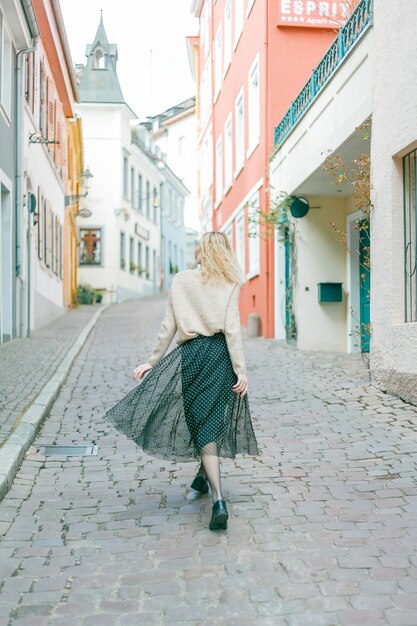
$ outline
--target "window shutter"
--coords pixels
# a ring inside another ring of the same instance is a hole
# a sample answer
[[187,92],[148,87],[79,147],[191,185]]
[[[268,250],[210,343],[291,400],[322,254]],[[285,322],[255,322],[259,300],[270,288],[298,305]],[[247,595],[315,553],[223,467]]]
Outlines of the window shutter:
[[[47,139],[52,142],[55,138],[55,116],[54,95],[54,91],[52,83],[48,78],[48,92],[47,115]],[[53,149],[53,144],[48,144],[49,149]]]

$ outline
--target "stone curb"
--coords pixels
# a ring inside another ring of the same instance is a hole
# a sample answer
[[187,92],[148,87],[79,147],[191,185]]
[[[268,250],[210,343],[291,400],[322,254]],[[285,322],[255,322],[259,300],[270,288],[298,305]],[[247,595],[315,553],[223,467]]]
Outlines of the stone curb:
[[0,449],[0,502],[10,489],[18,469],[27,451],[31,445],[59,392],[68,374],[75,359],[101,315],[110,305],[105,305],[97,311],[93,317],[80,332],[72,347],[66,353],[52,376],[33,401],[31,405],[25,412],[21,418],[18,425]]

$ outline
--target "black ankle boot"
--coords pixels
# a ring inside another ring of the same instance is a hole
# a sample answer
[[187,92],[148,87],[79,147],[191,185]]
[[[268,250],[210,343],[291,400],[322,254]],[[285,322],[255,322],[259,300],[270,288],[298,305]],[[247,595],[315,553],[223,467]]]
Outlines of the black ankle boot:
[[208,492],[208,481],[199,474],[197,474],[193,481],[191,485],[191,488],[197,491],[202,494],[207,494]]
[[227,527],[228,516],[229,517],[226,503],[224,499],[218,499],[213,506],[211,520],[209,526],[209,530],[226,529]]

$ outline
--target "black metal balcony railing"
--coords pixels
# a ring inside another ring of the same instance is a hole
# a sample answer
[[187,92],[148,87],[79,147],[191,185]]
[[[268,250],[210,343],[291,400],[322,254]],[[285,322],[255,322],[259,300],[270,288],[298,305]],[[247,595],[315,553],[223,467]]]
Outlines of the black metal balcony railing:
[[291,105],[281,122],[275,129],[275,145],[279,147],[327,83],[342,62],[371,24],[373,17],[373,0],[361,0],[344,26],[340,28],[338,35],[317,66],[313,71],[310,78]]

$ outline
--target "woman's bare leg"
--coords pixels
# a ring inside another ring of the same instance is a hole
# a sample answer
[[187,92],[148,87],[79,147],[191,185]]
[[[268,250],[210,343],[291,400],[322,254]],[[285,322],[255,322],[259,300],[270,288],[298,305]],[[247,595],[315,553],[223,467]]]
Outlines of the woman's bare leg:
[[220,460],[218,456],[211,454],[205,454],[203,448],[201,457],[202,467],[204,468],[207,478],[209,482],[212,494],[213,500],[215,502],[220,499],[223,499],[221,485],[220,464]]

